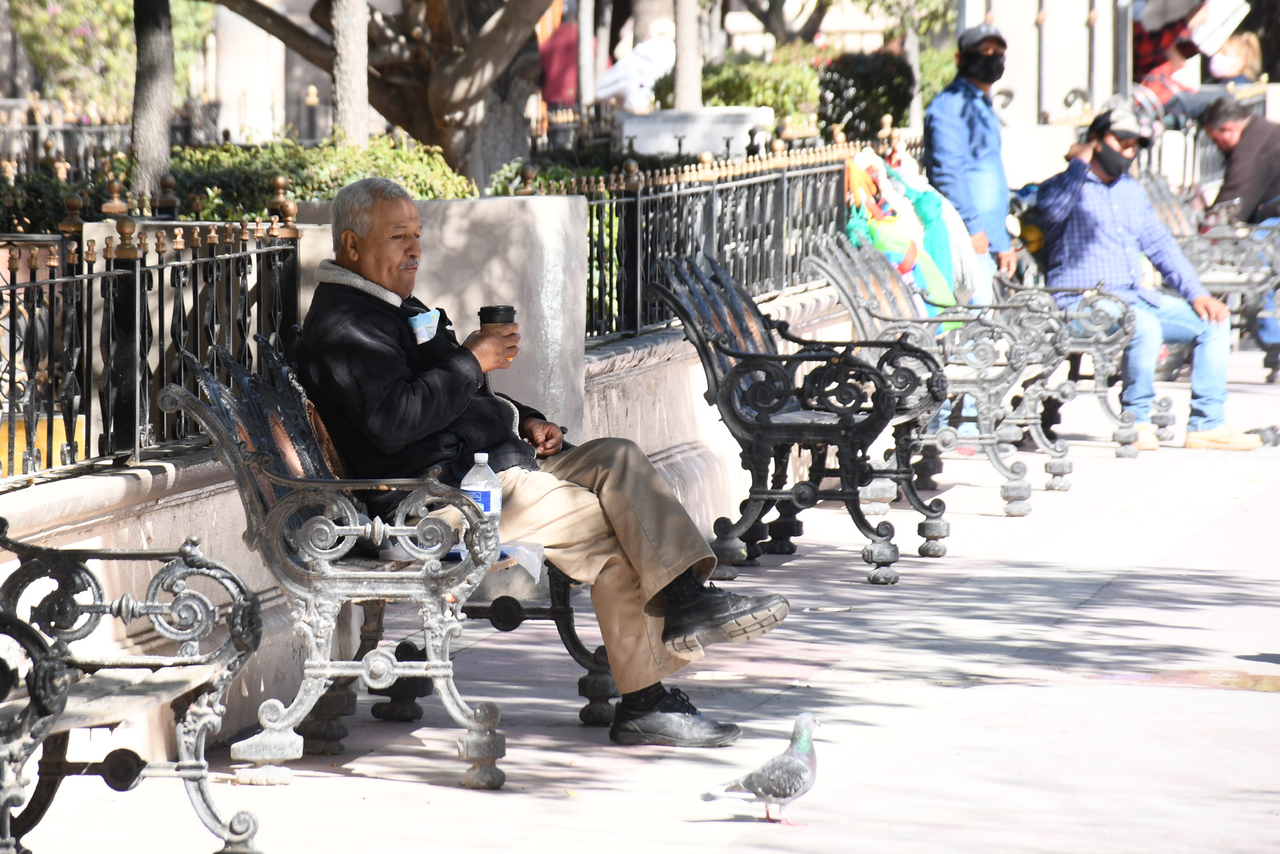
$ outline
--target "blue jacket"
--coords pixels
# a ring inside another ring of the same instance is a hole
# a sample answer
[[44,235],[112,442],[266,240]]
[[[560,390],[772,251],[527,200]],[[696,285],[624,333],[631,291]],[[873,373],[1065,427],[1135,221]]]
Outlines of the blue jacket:
[[930,183],[956,207],[970,233],[985,232],[992,252],[1002,252],[1012,248],[1006,222],[1009,206],[1009,190],[1001,156],[1001,124],[992,107],[991,101],[976,85],[958,76],[932,100],[925,114],[924,143],[924,163]]

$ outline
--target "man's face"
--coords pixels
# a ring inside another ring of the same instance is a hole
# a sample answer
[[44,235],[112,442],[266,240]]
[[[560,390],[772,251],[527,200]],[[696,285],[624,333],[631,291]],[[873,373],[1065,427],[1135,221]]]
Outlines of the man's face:
[[395,199],[385,199],[375,203],[369,213],[369,229],[363,238],[349,230],[342,233],[341,240],[344,251],[340,263],[367,279],[404,298],[412,295],[421,251],[420,238],[421,234],[420,217],[411,199]]
[[1229,121],[1216,128],[1205,128],[1205,131],[1221,151],[1226,154],[1230,154],[1239,142],[1242,130],[1248,123],[1243,121]]
[[[1006,49],[997,38],[988,38],[980,42],[978,46],[970,49],[970,52],[985,56],[999,55],[1003,57],[1006,53]],[[962,54],[958,51],[955,58],[959,64]]]
[[1131,157],[1135,155],[1139,146],[1140,140],[1136,137],[1130,137],[1122,139],[1118,138],[1112,133],[1108,132],[1103,136],[1103,143],[1127,157]]

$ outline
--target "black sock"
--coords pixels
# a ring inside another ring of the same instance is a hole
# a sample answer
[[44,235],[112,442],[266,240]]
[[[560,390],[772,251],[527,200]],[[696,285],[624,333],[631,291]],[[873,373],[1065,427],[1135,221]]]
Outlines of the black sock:
[[639,711],[650,709],[666,696],[667,691],[660,681],[637,691],[625,693],[621,695],[620,703],[630,710]]
[[668,606],[680,606],[696,600],[703,594],[704,587],[691,570],[686,570],[670,582],[663,590]]

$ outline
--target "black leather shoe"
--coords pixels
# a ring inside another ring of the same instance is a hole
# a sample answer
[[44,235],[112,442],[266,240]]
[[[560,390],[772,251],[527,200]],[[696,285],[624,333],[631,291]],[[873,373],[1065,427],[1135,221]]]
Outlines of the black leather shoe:
[[709,583],[697,599],[679,606],[668,606],[664,624],[663,643],[670,651],[678,655],[697,652],[707,645],[723,642],[743,642],[760,636],[778,625],[789,614],[789,602],[781,595],[745,596],[718,589]]
[[640,745],[651,744],[681,747],[717,747],[729,745],[739,738],[741,731],[737,725],[720,723],[708,719],[693,706],[685,693],[673,687],[657,704],[647,710],[637,711],[629,709],[622,703],[615,705],[614,720],[609,733],[612,742],[627,745]]

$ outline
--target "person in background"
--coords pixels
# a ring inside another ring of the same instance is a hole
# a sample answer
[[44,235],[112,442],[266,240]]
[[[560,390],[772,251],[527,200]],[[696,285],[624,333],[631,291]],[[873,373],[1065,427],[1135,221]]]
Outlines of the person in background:
[[1004,75],[1007,42],[994,26],[985,23],[962,32],[958,41],[956,78],[932,100],[925,114],[924,163],[930,183],[955,206],[965,223],[981,267],[974,303],[993,302],[993,277],[997,271],[1012,277],[1016,269],[1016,258],[1006,224],[1009,207],[1009,189],[1003,165],[1001,143],[1002,123],[993,108],[991,93],[994,83]]
[[[1037,206],[1048,227],[1046,237],[1049,244],[1048,286],[1061,289],[1056,298],[1066,308],[1079,302],[1079,292],[1101,287],[1131,304],[1136,327],[1121,362],[1122,408],[1134,416],[1139,450],[1155,450],[1160,444],[1149,414],[1155,397],[1154,374],[1161,343],[1195,343],[1191,379],[1191,409],[1184,446],[1226,450],[1253,450],[1262,444],[1259,436],[1238,432],[1225,423],[1226,382],[1230,347],[1229,309],[1204,289],[1195,271],[1156,214],[1142,185],[1128,175],[1139,146],[1149,143],[1131,109],[1117,108],[1101,113],[1089,127],[1086,141],[1074,144],[1067,153],[1068,169],[1040,184]],[[1178,291],[1179,297],[1142,287],[1144,255],[1162,273],[1166,287]]]
[[[1201,117],[1201,127],[1228,159],[1223,183],[1213,206],[1231,220],[1257,223],[1280,216],[1280,125],[1254,115],[1229,94],[1212,102]],[[1271,370],[1265,380],[1269,383],[1280,383],[1280,322],[1273,318],[1259,318],[1254,326],[1253,332],[1266,353],[1263,365]],[[1274,293],[1268,293],[1263,306],[1269,312],[1275,309]]]
[[1262,70],[1261,47],[1258,36],[1251,32],[1236,33],[1228,38],[1218,52],[1211,57],[1209,64],[1209,71],[1215,83],[1233,83],[1240,86],[1250,85],[1259,79]]

